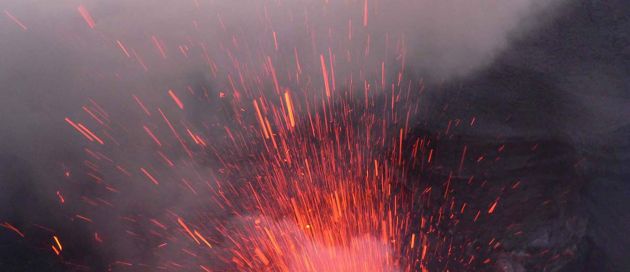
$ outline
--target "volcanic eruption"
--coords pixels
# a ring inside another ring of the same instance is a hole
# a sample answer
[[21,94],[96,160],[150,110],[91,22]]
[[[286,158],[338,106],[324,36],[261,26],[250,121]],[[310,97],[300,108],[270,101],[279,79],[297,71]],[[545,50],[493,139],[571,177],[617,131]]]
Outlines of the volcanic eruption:
[[[567,17],[584,15],[573,1],[309,0],[222,1],[218,0],[169,1],[159,4],[142,1],[76,1],[48,3],[34,1],[2,3],[1,51],[6,57],[1,72],[6,88],[2,93],[1,200],[6,211],[0,214],[0,230],[7,245],[1,252],[0,266],[9,270],[102,271],[579,271],[597,262],[593,237],[607,237],[593,230],[584,200],[589,198],[590,177],[596,171],[601,135],[625,126],[602,108],[617,107],[620,115],[627,116],[623,105],[602,100],[587,111],[583,97],[566,92],[566,86],[578,85],[558,69],[564,60],[551,61],[538,43],[547,32],[573,23]],[[605,249],[607,260],[618,260],[624,250]],[[610,271],[625,265],[620,261],[611,261]],[[595,222],[608,218],[596,211]]]

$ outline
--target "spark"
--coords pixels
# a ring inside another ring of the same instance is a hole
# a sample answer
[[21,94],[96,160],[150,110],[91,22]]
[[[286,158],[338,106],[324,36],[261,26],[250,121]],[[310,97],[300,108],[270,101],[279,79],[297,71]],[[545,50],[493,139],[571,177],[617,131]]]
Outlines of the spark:
[[62,204],[66,201],[65,200],[64,198],[60,192],[61,191],[57,191],[56,193],[59,199],[61,204]]
[[154,45],[158,50],[162,58],[166,59],[167,56],[166,53],[164,46],[161,43],[157,38],[156,36],[151,36],[151,39]]
[[184,108],[184,106],[180,99],[175,95],[174,91],[169,89],[168,93],[169,95],[177,105],[179,108],[183,110]]
[[60,255],[60,253],[61,253],[59,249],[57,249],[53,244],[51,247],[53,251],[56,255]]
[[179,219],[178,217],[177,221],[184,229],[189,236],[198,244],[200,243],[196,236],[191,232],[189,228],[180,217]]
[[151,114],[146,107],[142,102],[136,95],[132,95],[132,96],[136,102],[146,114],[147,116],[151,116]]
[[16,233],[23,238],[26,236],[17,228],[7,222],[3,222],[5,223],[1,223],[0,226],[1,226],[10,230]]
[[22,23],[18,18],[13,15],[7,10],[5,9],[4,11],[5,15],[21,28],[25,31],[28,30],[27,26]]
[[148,178],[149,178],[150,181],[156,185],[159,185],[159,183],[146,169],[142,168],[140,168],[140,171]]
[[71,125],[73,127],[85,137],[90,141],[94,141],[94,140],[91,136],[75,123],[71,120],[69,118],[65,118],[65,121]]
[[293,111],[293,104],[291,100],[291,97],[288,90],[286,92],[285,90],[284,96],[287,107],[288,114],[290,119],[290,123],[291,127],[295,127],[295,119]]
[[499,201],[499,198],[497,198],[490,207],[488,211],[488,214],[492,214],[494,212],[497,205]]
[[58,251],[62,251],[63,249],[63,248],[57,236],[53,236],[53,238],[56,244],[58,249],[60,250]]
[[87,133],[90,137],[91,138],[98,142],[98,143],[102,145],[104,144],[103,140],[102,140],[97,136],[90,130],[82,124],[81,123],[77,123],[77,126],[83,131]]
[[116,42],[119,47],[125,55],[128,58],[132,57],[131,56],[126,48],[120,40],[116,40]]
[[327,70],[326,65],[323,54],[320,54],[320,59],[322,72],[324,84],[325,84],[325,89],[326,97],[330,98],[331,94],[329,83],[328,74]]
[[90,223],[94,222],[92,220],[92,219],[89,218],[82,215],[77,214],[76,216],[75,214],[75,217]]
[[149,128],[145,125],[143,127],[145,131],[157,145],[161,147],[162,145],[161,143]]
[[95,24],[95,23],[92,17],[88,11],[83,5],[79,5],[77,9],[80,14],[83,18],[90,28],[94,28]]

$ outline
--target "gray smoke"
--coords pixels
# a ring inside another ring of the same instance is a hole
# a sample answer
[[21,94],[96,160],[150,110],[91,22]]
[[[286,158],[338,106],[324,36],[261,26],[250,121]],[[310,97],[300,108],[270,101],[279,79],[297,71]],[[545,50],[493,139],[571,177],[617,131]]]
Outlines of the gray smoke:
[[[168,115],[183,118],[192,126],[225,117],[209,109],[205,101],[185,98],[186,112],[177,111],[167,92],[169,88],[185,94],[188,85],[209,88],[212,103],[217,103],[220,92],[231,93],[230,83],[223,75],[230,74],[237,78],[233,57],[241,63],[243,71],[260,74],[266,57],[272,55],[278,71],[284,77],[294,71],[292,54],[296,48],[306,76],[312,80],[312,90],[322,90],[319,54],[329,57],[329,50],[341,60],[348,50],[363,51],[366,46],[365,33],[371,33],[370,53],[365,60],[339,61],[335,68],[339,76],[357,72],[357,64],[366,74],[378,77],[381,62],[389,63],[400,57],[390,54],[400,40],[403,44],[405,61],[410,71],[434,82],[447,82],[475,76],[508,51],[512,43],[528,37],[569,4],[561,0],[536,1],[532,0],[493,1],[487,0],[405,0],[329,1],[304,0],[292,1],[209,1],[201,0],[179,1],[75,1],[11,0],[0,3],[0,82],[0,158],[6,166],[18,164],[26,170],[6,171],[0,189],[0,206],[14,208],[0,215],[0,221],[16,221],[26,228],[30,224],[70,224],[52,214],[45,214],[36,210],[59,201],[55,192],[62,186],[65,194],[80,199],[89,189],[80,182],[68,184],[61,177],[65,168],[78,169],[83,160],[85,147],[94,148],[64,121],[65,117],[80,119],[82,107],[94,101],[107,110],[115,126],[128,132],[127,136],[115,138],[126,150],[116,151],[114,161],[133,161],[135,166],[160,161],[139,125],[147,122],[131,95],[141,97],[155,116],[161,107]],[[102,170],[103,179],[129,184],[124,188],[127,192],[111,199],[116,211],[96,216],[100,227],[111,223],[111,228],[122,228],[120,217],[141,212],[162,219],[169,217],[163,210],[184,211],[201,204],[193,201],[177,187],[167,192],[146,193],[146,177],[136,173],[124,182],[115,171]],[[190,173],[169,174],[169,169],[152,169],[156,175],[178,177],[189,175],[191,180],[213,175],[206,165],[188,161],[184,155],[174,156]],[[141,251],[133,241],[121,241],[120,252],[98,252],[106,259],[118,258]],[[94,29],[88,25],[77,9],[84,6],[94,20]],[[30,173],[29,183],[17,185],[16,176]],[[345,40],[350,27],[358,36]],[[81,120],[93,128],[98,125],[86,118]],[[42,203],[35,207],[28,199],[36,199]],[[565,82],[571,89],[581,82]],[[17,192],[29,194],[23,199],[15,196]],[[78,225],[66,225],[58,228],[73,229]],[[164,57],[155,43],[164,47]],[[260,92],[272,93],[273,86]],[[213,69],[219,70],[219,76],[213,76]],[[110,140],[106,139],[107,145],[116,145]],[[278,49],[273,37],[275,31]]]

